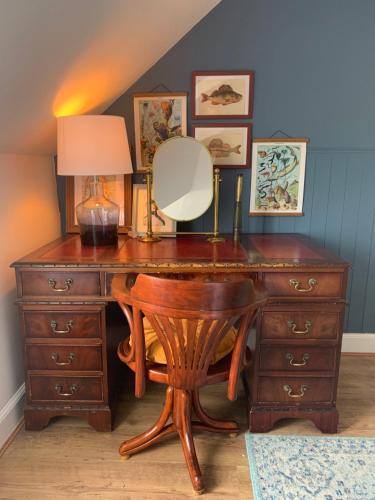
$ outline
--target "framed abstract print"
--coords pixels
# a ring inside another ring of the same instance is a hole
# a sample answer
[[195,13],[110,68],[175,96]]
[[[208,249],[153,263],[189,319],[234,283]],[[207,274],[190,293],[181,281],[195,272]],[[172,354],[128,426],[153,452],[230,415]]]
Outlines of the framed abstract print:
[[214,165],[223,168],[246,168],[250,167],[251,140],[251,136],[252,124],[216,124],[193,125],[192,129],[194,137],[205,145],[211,153]]
[[254,78],[254,71],[197,71],[192,73],[192,115],[193,119],[245,118],[252,118],[253,110]]
[[[147,190],[145,184],[135,184],[133,187],[133,206],[132,229],[132,236],[141,236],[145,234],[147,230]],[[171,219],[162,213],[153,200],[152,201],[152,228],[155,233],[172,232],[176,232],[176,222]]]
[[250,215],[272,216],[303,216],[303,203],[306,153],[308,138],[272,139],[254,139],[252,151],[252,167],[250,197]]
[[187,92],[181,92],[179,93],[157,93],[133,94],[134,112],[135,140],[136,146],[136,168],[138,172],[145,171],[152,163],[153,157],[159,144],[170,138],[177,136],[187,136]]
[[[132,192],[132,174],[124,175],[103,176],[104,189],[104,193],[107,198],[119,205],[120,209],[119,220],[119,233],[126,233],[130,230],[131,226]],[[88,182],[89,176],[66,176],[66,229],[68,233],[79,233],[79,228],[75,213],[75,209],[78,204],[88,197],[89,189]]]

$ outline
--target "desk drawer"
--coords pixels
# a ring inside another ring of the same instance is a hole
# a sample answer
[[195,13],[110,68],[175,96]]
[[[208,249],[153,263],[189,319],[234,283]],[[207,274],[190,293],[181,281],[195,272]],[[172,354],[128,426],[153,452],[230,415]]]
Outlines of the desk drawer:
[[45,271],[46,272],[26,271],[22,271],[21,276],[22,296],[79,296],[100,295],[100,277],[98,272],[73,272],[69,271],[65,272]]
[[333,399],[334,385],[334,378],[304,377],[285,377],[260,377],[258,388],[258,402],[263,403],[288,403],[293,404],[318,403],[331,403]]
[[102,379],[100,376],[94,377],[69,377],[29,375],[29,394],[31,401],[53,401],[76,402],[103,402],[103,392]]
[[339,331],[341,308],[333,306],[331,310],[320,311],[316,309],[305,309],[301,310],[297,309],[298,305],[294,305],[295,308],[287,311],[271,310],[265,310],[262,315],[261,334],[262,340],[273,339],[337,339]]
[[312,371],[316,370],[321,371],[333,371],[335,368],[336,354],[336,350],[332,347],[295,346],[291,345],[286,347],[280,346],[265,346],[263,345],[260,350],[260,370],[289,371]]
[[342,297],[342,274],[338,273],[324,273],[314,272],[304,273],[294,272],[292,273],[266,273],[264,277],[266,288],[270,296],[283,296],[306,297]]
[[67,310],[57,309],[56,311],[42,310],[24,310],[23,314],[24,318],[24,326],[26,338],[96,338],[101,337],[101,313],[90,310],[84,310],[84,305],[74,310]]
[[98,371],[102,370],[101,350],[101,346],[70,346],[54,344],[52,345],[31,345],[29,344],[25,346],[26,352],[27,369],[31,370],[74,370],[83,371],[87,370]]

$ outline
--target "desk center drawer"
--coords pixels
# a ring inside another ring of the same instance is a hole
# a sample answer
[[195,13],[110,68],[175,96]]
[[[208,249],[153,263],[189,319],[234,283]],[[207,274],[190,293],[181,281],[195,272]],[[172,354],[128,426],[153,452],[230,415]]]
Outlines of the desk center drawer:
[[266,346],[262,345],[260,351],[260,369],[265,370],[284,371],[284,370],[297,372],[300,371],[333,371],[335,368],[336,352],[335,348],[331,347],[293,346]]
[[55,344],[45,345],[28,344],[25,346],[26,354],[27,366],[29,370],[72,370],[83,371],[87,370],[98,371],[102,371],[101,346],[71,346]]
[[74,272],[68,271],[64,272],[58,271],[22,271],[21,276],[22,296],[79,296],[100,295],[100,278],[98,272]]

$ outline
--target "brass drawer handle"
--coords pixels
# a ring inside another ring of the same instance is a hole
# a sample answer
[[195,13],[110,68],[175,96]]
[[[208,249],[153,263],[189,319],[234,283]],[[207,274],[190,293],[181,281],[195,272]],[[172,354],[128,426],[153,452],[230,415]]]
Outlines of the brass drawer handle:
[[49,278],[48,281],[49,286],[56,292],[64,292],[70,290],[72,283],[73,285],[73,280],[72,278],[68,278],[64,280],[64,282],[65,286],[61,288],[56,288],[57,281],[55,279]]
[[54,362],[55,360],[56,365],[63,366],[70,365],[73,361],[75,358],[75,354],[72,352],[71,351],[67,357],[67,361],[65,362],[58,361],[59,359],[59,354],[55,352],[53,352],[51,356],[51,358]]
[[318,283],[316,279],[312,278],[310,278],[307,283],[309,287],[307,288],[301,288],[301,282],[296,279],[291,279],[289,280],[289,284],[297,291],[303,293],[307,293],[312,291]]
[[294,359],[294,355],[291,353],[287,353],[286,355],[286,359],[288,360],[290,365],[295,367],[299,367],[306,366],[308,361],[310,358],[310,354],[308,353],[304,353],[302,358],[302,362],[295,362]]
[[71,392],[64,393],[62,392],[63,388],[63,386],[59,384],[57,384],[55,385],[55,389],[56,393],[60,396],[67,397],[74,395],[75,391],[76,393],[79,387],[77,384],[71,384],[69,387],[69,388]]
[[283,388],[283,390],[287,393],[289,397],[294,398],[302,398],[304,395],[307,389],[307,386],[305,385],[301,385],[300,388],[300,393],[298,394],[293,394],[293,390],[291,386],[289,385],[284,385]]
[[296,323],[292,320],[288,320],[287,325],[288,323],[288,332],[291,334],[307,334],[309,333],[312,326],[312,321],[308,320],[305,323],[305,330],[298,330],[296,329],[297,327]]
[[50,325],[52,332],[56,334],[67,334],[71,332],[74,323],[73,320],[68,320],[66,324],[66,329],[61,329],[61,330],[57,328],[57,321],[53,320],[51,320]]

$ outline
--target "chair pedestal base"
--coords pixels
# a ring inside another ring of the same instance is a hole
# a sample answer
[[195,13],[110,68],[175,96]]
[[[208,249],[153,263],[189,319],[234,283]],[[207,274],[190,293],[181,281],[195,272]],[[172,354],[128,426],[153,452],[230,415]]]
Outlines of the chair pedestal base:
[[[120,456],[127,457],[140,451],[160,441],[166,437],[175,433],[179,435],[193,487],[198,494],[204,491],[201,472],[196,454],[192,433],[193,429],[202,430],[213,432],[224,432],[233,435],[237,435],[240,431],[238,424],[233,421],[227,421],[215,419],[207,415],[202,408],[200,402],[198,389],[192,390],[177,389],[169,385],[166,392],[166,398],[163,410],[157,422],[147,431],[129,440],[122,443],[119,449]],[[193,409],[198,420],[192,420],[192,409]],[[171,417],[172,423],[167,423]]]

